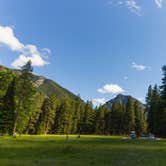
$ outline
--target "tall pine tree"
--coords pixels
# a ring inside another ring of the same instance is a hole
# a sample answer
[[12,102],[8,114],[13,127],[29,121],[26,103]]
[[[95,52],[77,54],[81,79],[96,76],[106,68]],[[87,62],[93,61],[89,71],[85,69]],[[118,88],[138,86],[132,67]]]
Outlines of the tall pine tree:
[[159,120],[160,118],[159,129],[159,134],[164,137],[166,137],[166,64],[164,67],[163,65],[162,71],[163,71],[162,86],[160,87],[161,89],[161,104],[160,113]]
[[134,102],[131,96],[130,98],[129,96],[128,100],[125,113],[124,118],[124,126],[125,124],[124,129],[126,134],[129,135],[131,131],[135,129],[135,121],[134,106]]
[[33,110],[32,109],[32,104],[34,101],[36,90],[32,80],[32,72],[31,61],[29,61],[22,67],[22,71],[20,76],[16,79],[15,90],[15,103],[16,101],[15,108],[15,115],[14,119],[12,132],[15,133],[16,131],[20,133],[20,134],[24,132],[26,125],[28,122],[29,118],[31,115]]

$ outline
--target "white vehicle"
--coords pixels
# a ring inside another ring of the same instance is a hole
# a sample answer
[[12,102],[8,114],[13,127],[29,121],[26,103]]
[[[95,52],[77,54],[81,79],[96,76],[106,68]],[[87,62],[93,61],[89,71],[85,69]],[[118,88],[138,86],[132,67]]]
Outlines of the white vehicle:
[[136,138],[136,134],[135,131],[131,131],[130,133],[130,137],[131,139],[135,139]]

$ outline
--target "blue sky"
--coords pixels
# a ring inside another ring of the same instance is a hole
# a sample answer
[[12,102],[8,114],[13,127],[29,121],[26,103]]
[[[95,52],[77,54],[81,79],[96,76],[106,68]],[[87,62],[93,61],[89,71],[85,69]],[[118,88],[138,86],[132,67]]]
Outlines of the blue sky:
[[166,1],[162,0],[153,0],[149,1],[141,0],[66,0],[17,0],[13,1],[9,0],[0,0],[0,64],[13,68],[17,67],[23,63],[29,58],[33,60],[35,74],[42,75],[54,80],[64,87],[76,94],[80,94],[84,100],[92,99],[96,102],[104,103],[103,102],[110,99],[119,93],[129,94],[143,101],[147,91],[147,87],[151,84],[160,83],[161,77],[161,66],[165,64],[166,60]]

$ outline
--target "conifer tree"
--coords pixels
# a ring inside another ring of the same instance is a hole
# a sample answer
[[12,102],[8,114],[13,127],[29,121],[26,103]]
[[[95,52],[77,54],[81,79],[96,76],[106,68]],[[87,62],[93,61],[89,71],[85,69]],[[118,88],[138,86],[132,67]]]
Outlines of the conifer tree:
[[71,133],[72,120],[72,116],[71,101],[67,98],[63,101],[62,101],[58,107],[56,115],[54,122],[55,122],[54,127],[55,125],[55,131],[56,133],[67,134]]
[[105,113],[106,115],[105,111],[101,105],[96,111],[95,127],[95,129],[96,134],[104,134],[105,132],[105,126],[106,128],[105,119]]
[[81,102],[82,102],[79,95],[78,97],[77,95],[76,99],[72,102],[72,125],[71,132],[74,134],[78,132],[78,127],[81,117]]
[[50,98],[52,97],[47,97],[44,101],[41,109],[42,111],[39,118],[39,122],[38,126],[39,124],[38,132],[42,134],[43,132],[43,134],[47,134],[52,132],[51,130],[54,123],[54,119],[56,106],[54,102],[55,102],[55,98],[54,97]]
[[38,92],[35,96],[35,97],[34,101],[32,105],[33,105],[33,111],[29,118],[25,131],[26,134],[37,134],[38,130],[39,120],[40,114],[41,116],[42,109],[41,109],[44,102],[45,96],[45,95],[40,92]]
[[159,90],[157,86],[158,85],[155,85],[153,91],[152,90],[151,106],[150,108],[148,120],[149,120],[149,131],[152,133],[157,134],[158,132],[160,120],[159,115],[160,117],[160,110],[161,112],[160,108],[161,100]]
[[146,130],[146,124],[144,116],[144,110],[140,105],[138,101],[135,101],[134,105],[135,119],[135,129],[137,136],[139,136],[145,132]]
[[163,71],[162,86],[160,87],[161,89],[161,104],[160,111],[159,120],[160,118],[159,127],[158,134],[164,137],[166,137],[166,64],[164,67],[163,65],[162,71]]
[[131,131],[135,129],[135,122],[134,107],[134,102],[131,96],[130,98],[129,96],[128,100],[125,113],[124,118],[124,123],[125,127],[124,125],[125,131],[125,132],[128,136],[129,135]]
[[152,86],[150,85],[148,88],[148,92],[146,96],[146,108],[147,110],[146,111],[148,112],[151,106],[151,103],[153,90]]
[[32,72],[31,61],[28,61],[22,68],[22,72],[20,76],[17,79],[16,77],[15,92],[15,100],[16,104],[15,105],[16,107],[14,120],[13,124],[13,128],[12,132],[15,133],[16,131],[20,133],[22,133],[25,129],[27,122],[28,124],[29,117],[31,114],[33,110],[32,109],[32,103],[34,102],[34,98],[36,93],[36,90],[32,80]]
[[83,117],[82,128],[81,126],[83,133],[88,134],[93,133],[94,131],[94,117],[95,115],[93,111],[93,107],[92,102],[88,101],[87,102],[85,105],[85,109]]
[[3,124],[3,132],[10,135],[12,134],[12,127],[14,119],[15,103],[14,93],[15,79],[13,79],[13,80],[9,86],[6,94],[3,101],[4,103],[2,114]]
[[14,73],[6,69],[1,71],[0,72],[0,133],[3,134],[10,134],[11,132],[11,125],[13,117],[15,104],[14,95],[14,89],[15,77],[16,77]]
[[108,108],[104,108],[106,109],[105,118],[105,134],[107,135],[111,134],[111,110],[108,109]]
[[96,111],[95,124],[95,133],[98,134],[103,134],[101,135],[105,134],[109,134],[110,132],[110,116],[109,112],[110,113],[108,109],[104,106],[100,106]]
[[123,125],[124,117],[123,119],[124,115],[124,110],[123,110],[124,108],[122,104],[118,103],[114,103],[112,106],[111,117],[111,133],[114,134],[119,135],[117,134],[122,134],[123,132]]

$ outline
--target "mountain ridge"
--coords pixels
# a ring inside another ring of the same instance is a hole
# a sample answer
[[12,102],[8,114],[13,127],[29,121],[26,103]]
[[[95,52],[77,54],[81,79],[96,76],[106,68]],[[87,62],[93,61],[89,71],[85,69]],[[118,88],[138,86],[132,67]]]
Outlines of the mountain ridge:
[[[43,76],[38,75],[34,74],[32,74],[32,78],[39,92],[40,92],[46,95],[47,96],[55,95],[58,99],[62,100],[68,97],[74,100],[77,96],[73,93],[60,85],[53,80],[50,79]],[[145,107],[143,103],[138,100],[130,95],[128,95],[118,94],[116,97],[106,102],[104,105],[105,106],[110,109],[112,108],[113,103],[117,103],[125,105],[127,104],[129,97],[132,97],[133,100],[138,102],[143,109]],[[8,70],[12,71],[18,75],[21,74],[21,70],[17,69],[13,69],[0,65],[0,70]]]
[[144,104],[137,99],[133,97],[130,95],[128,95],[118,94],[116,97],[106,102],[104,105],[105,106],[110,109],[111,109],[113,104],[115,103],[122,104],[126,106],[129,99],[129,97],[131,97],[135,103],[137,101],[142,108],[145,108]]
[[[68,97],[74,100],[77,96],[73,93],[60,85],[54,81],[43,76],[39,76],[39,75],[32,74],[32,79],[36,86],[38,91],[46,95],[47,96],[55,95],[57,98],[61,100],[67,97]],[[13,69],[0,65],[0,70],[7,70],[12,71],[17,75],[21,74],[21,70],[17,69]]]

